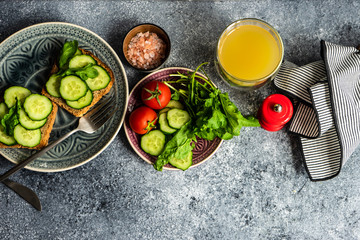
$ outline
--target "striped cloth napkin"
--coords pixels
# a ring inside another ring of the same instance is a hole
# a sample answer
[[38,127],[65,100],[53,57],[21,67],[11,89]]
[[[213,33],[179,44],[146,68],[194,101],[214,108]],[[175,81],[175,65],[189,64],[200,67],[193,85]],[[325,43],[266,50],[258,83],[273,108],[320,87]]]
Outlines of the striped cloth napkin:
[[343,165],[360,143],[360,51],[353,47],[342,46],[323,41],[321,43],[322,61],[318,61],[301,67],[294,66],[293,64],[285,62],[282,66],[277,76],[274,81],[275,86],[286,94],[298,100],[297,108],[289,127],[289,131],[299,135],[306,169],[312,181],[317,181],[330,179],[338,175]]

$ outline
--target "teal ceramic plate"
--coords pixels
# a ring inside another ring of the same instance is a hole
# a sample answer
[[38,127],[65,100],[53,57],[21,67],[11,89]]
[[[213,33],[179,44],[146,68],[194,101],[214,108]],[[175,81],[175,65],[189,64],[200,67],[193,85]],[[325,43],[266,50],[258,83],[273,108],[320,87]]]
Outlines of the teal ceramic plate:
[[[3,90],[12,85],[24,86],[35,92],[40,93],[43,86],[47,80],[53,63],[59,52],[63,43],[67,40],[77,40],[81,48],[91,51],[111,68],[115,76],[115,82],[114,86],[109,94],[113,97],[118,108],[116,113],[109,122],[99,130],[93,134],[78,132],[56,146],[42,157],[37,159],[25,168],[32,170],[44,172],[53,172],[71,169],[79,166],[91,160],[103,151],[110,143],[114,139],[121,127],[125,116],[125,111],[127,107],[128,95],[128,85],[126,75],[123,66],[114,50],[100,37],[94,33],[82,27],[72,24],[57,22],[52,22],[34,25],[19,31],[9,37],[0,44],[0,89]],[[50,141],[51,141],[63,135],[71,129],[77,127],[77,118],[71,115],[64,110],[59,108],[53,130],[51,134]],[[0,149],[0,154],[15,164],[33,154],[35,150],[19,149]]]

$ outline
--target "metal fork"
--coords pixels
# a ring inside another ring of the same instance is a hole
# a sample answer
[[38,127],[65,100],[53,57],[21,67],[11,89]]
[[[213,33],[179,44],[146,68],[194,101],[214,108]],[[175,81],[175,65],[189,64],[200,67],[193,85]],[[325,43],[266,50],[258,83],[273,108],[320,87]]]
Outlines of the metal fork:
[[94,106],[89,112],[79,119],[78,127],[56,140],[35,154],[31,156],[27,159],[19,163],[2,175],[0,177],[0,183],[6,179],[10,176],[26,166],[37,158],[41,156],[56,145],[64,140],[74,133],[78,131],[82,131],[88,133],[93,133],[106,123],[106,121],[112,117],[115,112],[116,112],[117,108],[113,108],[112,97],[109,98],[102,102]]

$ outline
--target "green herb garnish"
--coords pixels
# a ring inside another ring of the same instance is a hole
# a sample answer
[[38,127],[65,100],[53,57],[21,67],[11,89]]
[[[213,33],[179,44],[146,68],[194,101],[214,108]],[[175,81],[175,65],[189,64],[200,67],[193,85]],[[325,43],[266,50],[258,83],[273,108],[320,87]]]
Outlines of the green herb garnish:
[[62,77],[64,77],[70,75],[76,75],[80,77],[81,79],[85,81],[86,80],[89,78],[94,78],[98,76],[99,75],[98,71],[94,68],[92,67],[96,65],[92,63],[90,63],[85,66],[81,68],[72,69],[68,69],[64,71],[61,71],[57,74],[60,75]]
[[69,61],[74,55],[76,52],[78,48],[78,42],[75,40],[71,41],[69,41],[65,42],[62,49],[61,49],[59,61],[59,68],[62,69],[66,68],[67,65]]
[[10,108],[8,113],[1,119],[1,124],[4,128],[4,132],[5,131],[7,135],[12,136],[14,135],[14,129],[17,124],[19,124],[19,117],[21,106],[21,101],[19,101],[16,97],[16,104],[12,107]]

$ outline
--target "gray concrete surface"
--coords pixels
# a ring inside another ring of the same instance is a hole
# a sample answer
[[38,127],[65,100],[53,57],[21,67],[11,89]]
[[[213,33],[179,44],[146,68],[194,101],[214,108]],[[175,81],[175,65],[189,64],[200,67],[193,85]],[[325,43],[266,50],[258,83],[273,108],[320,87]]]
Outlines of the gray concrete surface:
[[[119,134],[104,152],[90,162],[73,170],[57,173],[41,173],[24,170],[11,177],[37,191],[43,206],[43,212],[38,212],[7,188],[0,186],[0,239],[360,239],[360,148],[355,151],[337,178],[323,182],[310,182],[303,166],[297,138],[287,133],[286,129],[273,133],[257,128],[243,128],[240,136],[224,143],[216,154],[206,163],[185,172],[164,171],[159,173],[138,157],[127,141],[124,131],[120,130]],[[320,39],[351,46],[359,44],[360,29],[359,14],[360,3],[356,1],[279,1],[275,0],[261,1],[243,1],[4,1],[0,1],[0,42],[22,28],[41,22],[58,21],[74,23],[94,31],[108,42],[121,57],[122,38],[128,29],[137,24],[147,22],[158,24],[168,32],[172,41],[172,52],[166,66],[179,66],[193,68],[205,61],[213,62],[216,41],[223,29],[234,20],[246,17],[260,18],[272,24],[281,34],[285,47],[285,59],[300,65],[320,59]],[[213,63],[206,69],[213,81],[224,91],[228,91],[231,98],[245,115],[255,113],[265,97],[277,91],[271,86],[251,93],[243,93],[229,87],[218,78]],[[145,75],[130,68],[125,64],[130,89]],[[14,165],[0,156],[0,168],[4,171]]]

